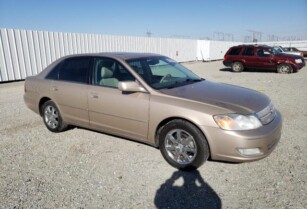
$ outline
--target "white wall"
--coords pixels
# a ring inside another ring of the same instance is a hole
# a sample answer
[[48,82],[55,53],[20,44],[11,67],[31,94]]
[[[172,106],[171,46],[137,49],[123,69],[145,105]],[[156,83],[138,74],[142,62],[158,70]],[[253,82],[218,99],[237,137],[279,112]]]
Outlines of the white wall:
[[182,39],[162,38],[135,37],[127,36],[116,36],[96,34],[63,33],[59,32],[50,32],[10,29],[0,29],[0,82],[24,79],[27,76],[37,74],[52,62],[60,57],[71,54],[103,52],[118,52],[122,51],[133,52],[148,52],[161,54],[170,57],[175,60],[181,62],[192,61],[196,60],[197,40]]
[[209,48],[210,54],[210,60],[216,60],[223,59],[225,54],[228,50],[230,47],[242,44],[243,43],[238,42],[234,42],[216,41],[210,41],[210,50]]
[[208,61],[210,60],[210,41],[208,40],[198,40],[197,43],[197,60]]
[[[21,80],[28,76],[37,74],[52,62],[60,57],[71,54],[101,52],[118,52],[122,51],[133,52],[148,52],[160,54],[167,56],[177,61],[182,62],[199,60],[203,61],[207,61],[223,59],[224,55],[231,46],[240,45],[242,42],[232,42],[201,40],[181,39],[146,37],[116,36],[96,34],[64,33],[60,32],[51,32],[11,29],[0,29],[0,82],[17,80]],[[285,46],[292,46],[302,50],[307,50],[307,41],[297,41],[287,42],[262,42],[257,44],[278,45]]]
[[198,40],[197,43],[197,60],[207,61],[218,60],[223,59],[224,56],[230,47],[242,44],[241,42],[230,42],[220,41],[202,40]]

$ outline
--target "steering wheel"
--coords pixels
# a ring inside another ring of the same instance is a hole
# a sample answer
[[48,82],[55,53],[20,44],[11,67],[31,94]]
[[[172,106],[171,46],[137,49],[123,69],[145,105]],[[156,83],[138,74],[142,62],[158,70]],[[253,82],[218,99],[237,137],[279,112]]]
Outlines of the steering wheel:
[[164,75],[161,79],[159,83],[163,83],[166,82],[172,77],[171,74],[168,74]]

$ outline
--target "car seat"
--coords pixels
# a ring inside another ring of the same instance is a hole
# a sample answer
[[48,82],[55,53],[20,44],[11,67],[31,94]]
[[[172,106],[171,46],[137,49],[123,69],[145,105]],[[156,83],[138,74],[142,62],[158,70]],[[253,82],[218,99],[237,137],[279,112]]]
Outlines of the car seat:
[[114,78],[113,76],[113,72],[109,69],[106,67],[102,67],[101,70],[101,79],[99,83],[99,85],[106,86],[116,87],[117,89],[118,85],[118,79]]

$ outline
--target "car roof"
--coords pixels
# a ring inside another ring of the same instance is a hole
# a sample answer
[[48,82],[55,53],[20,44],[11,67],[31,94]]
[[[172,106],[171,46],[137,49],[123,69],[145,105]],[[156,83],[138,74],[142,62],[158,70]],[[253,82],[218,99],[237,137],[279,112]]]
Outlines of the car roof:
[[236,47],[271,47],[267,45],[251,44],[241,44],[243,45],[233,46]]
[[140,58],[151,57],[163,56],[162,55],[151,53],[145,53],[127,52],[102,52],[100,53],[91,53],[77,54],[65,56],[65,58],[70,58],[84,56],[102,57],[115,58],[125,60]]

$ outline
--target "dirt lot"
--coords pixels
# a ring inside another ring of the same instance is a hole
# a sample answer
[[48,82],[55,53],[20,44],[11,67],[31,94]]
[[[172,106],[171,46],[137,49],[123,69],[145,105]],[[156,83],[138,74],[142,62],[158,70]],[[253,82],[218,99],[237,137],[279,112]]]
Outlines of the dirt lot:
[[235,164],[216,162],[206,162],[197,172],[187,173],[177,171],[166,163],[158,150],[150,146],[104,134],[76,128],[63,133],[55,134],[48,131],[43,124],[42,119],[27,108],[23,101],[23,82],[0,84],[0,203],[2,208],[137,208],[279,208],[307,208],[306,176],[307,166],[306,159],[307,141],[306,126],[307,116],[307,67],[297,73],[288,75],[263,72],[253,72],[233,73],[223,67],[222,63],[218,61],[209,63],[185,63],[189,68],[203,77],[214,81],[234,84],[258,90],[270,96],[275,105],[281,112],[284,118],[284,126],[281,140],[276,149],[269,157],[259,161],[250,163]]

